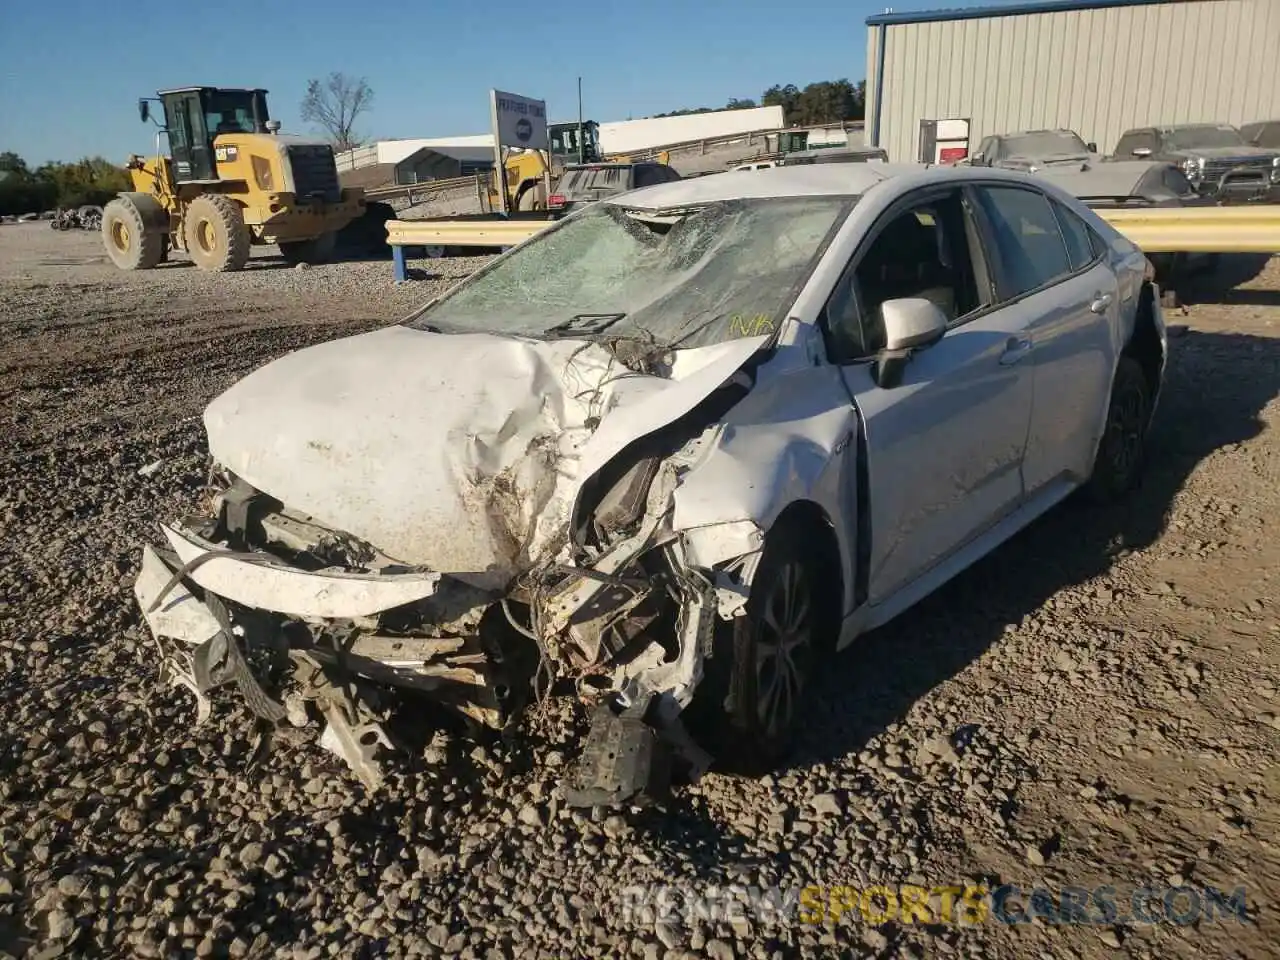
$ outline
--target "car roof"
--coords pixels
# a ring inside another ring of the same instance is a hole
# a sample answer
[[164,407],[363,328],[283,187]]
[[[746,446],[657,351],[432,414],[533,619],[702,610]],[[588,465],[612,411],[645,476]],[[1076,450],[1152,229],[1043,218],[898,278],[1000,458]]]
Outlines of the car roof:
[[1069,128],[1046,128],[1044,129],[1033,129],[1007,132],[996,135],[997,139],[1038,134],[1069,134],[1076,137],[1080,137],[1077,132]]
[[1191,123],[1167,125],[1156,128],[1163,132],[1193,129],[1236,129],[1233,125],[1221,122],[1203,122],[1199,123]]
[[646,187],[607,202],[656,209],[738,199],[758,199],[813,196],[842,196],[859,195],[892,176],[920,172],[927,168],[922,164],[893,165],[889,164],[830,164],[767,168],[750,178],[729,177],[721,173]]
[[732,171],[717,172],[707,176],[693,177],[643,188],[601,201],[617,205],[655,210],[731,200],[862,195],[881,183],[900,178],[911,179],[910,187],[926,186],[932,183],[989,181],[997,180],[1028,184],[1042,189],[1046,184],[1025,173],[987,168],[942,166],[920,163],[832,163],[770,168],[757,171],[749,179],[731,176]]

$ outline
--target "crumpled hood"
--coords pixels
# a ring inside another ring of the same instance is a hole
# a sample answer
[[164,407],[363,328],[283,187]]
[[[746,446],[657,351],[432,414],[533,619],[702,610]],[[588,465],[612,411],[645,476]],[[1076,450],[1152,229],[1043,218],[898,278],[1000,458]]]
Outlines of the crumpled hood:
[[533,341],[483,334],[444,335],[397,326],[312,347],[284,356],[249,375],[209,404],[204,417],[212,457],[254,487],[325,524],[364,539],[397,560],[456,575],[482,585],[499,585],[562,542],[577,493],[584,483],[627,444],[677,419],[731,377],[767,338],[754,336],[678,353],[671,379],[630,372],[603,346],[577,340]]

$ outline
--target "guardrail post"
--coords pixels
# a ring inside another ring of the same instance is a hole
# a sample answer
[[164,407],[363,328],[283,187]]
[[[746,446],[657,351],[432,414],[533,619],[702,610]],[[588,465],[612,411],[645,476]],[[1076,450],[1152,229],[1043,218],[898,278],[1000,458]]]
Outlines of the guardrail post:
[[394,280],[397,282],[405,282],[408,278],[405,253],[405,246],[398,244],[392,246],[394,270]]

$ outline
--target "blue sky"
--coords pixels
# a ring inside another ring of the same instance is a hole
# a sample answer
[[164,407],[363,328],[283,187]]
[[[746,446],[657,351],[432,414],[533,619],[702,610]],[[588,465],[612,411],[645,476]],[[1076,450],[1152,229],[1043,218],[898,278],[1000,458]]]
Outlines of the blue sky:
[[[154,129],[139,122],[135,101],[161,88],[191,84],[266,87],[272,114],[287,132],[308,132],[297,116],[307,79],[336,70],[367,78],[376,95],[357,131],[372,138],[457,135],[488,132],[488,91],[493,87],[546,100],[551,120],[576,116],[576,77],[582,76],[585,115],[603,122],[693,106],[720,106],[732,96],[757,98],[768,85],[865,76],[866,16],[885,11],[884,2],[820,0],[720,0],[632,0],[617,3],[576,0],[535,4],[498,0],[422,3],[362,3],[349,0],[223,0],[211,5],[139,5],[86,0],[36,3],[0,0],[0,150],[15,150],[32,163],[98,154],[114,159],[154,150]],[[924,1],[894,10],[973,5],[965,0]]]

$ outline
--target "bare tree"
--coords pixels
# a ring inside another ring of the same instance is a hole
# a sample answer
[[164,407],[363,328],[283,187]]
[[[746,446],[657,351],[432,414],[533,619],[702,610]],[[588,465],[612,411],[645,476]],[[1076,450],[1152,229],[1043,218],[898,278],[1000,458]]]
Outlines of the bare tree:
[[308,81],[306,93],[301,104],[301,118],[320,127],[328,134],[335,150],[347,150],[360,145],[361,140],[354,132],[355,120],[372,105],[373,91],[364,78],[356,79],[339,72],[333,72],[323,81],[313,79]]

